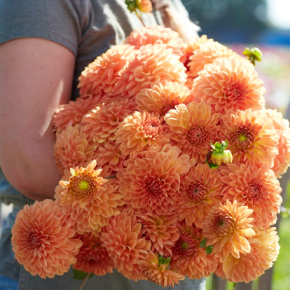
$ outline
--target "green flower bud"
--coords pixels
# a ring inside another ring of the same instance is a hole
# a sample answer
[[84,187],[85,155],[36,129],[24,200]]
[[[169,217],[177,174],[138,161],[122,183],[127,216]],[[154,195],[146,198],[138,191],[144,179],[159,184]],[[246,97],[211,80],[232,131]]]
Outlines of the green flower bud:
[[244,55],[247,56],[248,60],[254,65],[255,65],[255,61],[261,61],[262,59],[262,53],[260,49],[255,47],[256,48],[248,49],[250,48],[246,48],[243,52]]
[[213,145],[212,143],[211,145],[212,149],[211,162],[219,166],[220,165],[223,163],[227,164],[233,161],[233,157],[231,151],[229,150],[224,150],[227,148],[228,144],[227,140],[223,141],[221,143],[217,142]]

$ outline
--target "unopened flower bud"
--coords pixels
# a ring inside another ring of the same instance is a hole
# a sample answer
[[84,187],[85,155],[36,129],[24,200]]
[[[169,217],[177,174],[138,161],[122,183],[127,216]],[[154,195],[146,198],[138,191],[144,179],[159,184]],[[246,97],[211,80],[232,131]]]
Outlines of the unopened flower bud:
[[142,12],[147,13],[152,11],[152,4],[150,0],[137,0],[136,3],[138,9]]
[[262,53],[260,49],[255,47],[256,48],[248,49],[250,48],[246,48],[243,52],[244,55],[247,56],[248,60],[254,65],[255,65],[255,61],[261,61],[262,59]]
[[222,143],[217,142],[213,145],[212,143],[211,145],[212,149],[211,162],[218,165],[221,165],[222,163],[227,164],[233,161],[233,157],[231,151],[229,150],[224,150],[227,148],[228,144],[228,142],[227,141],[223,141]]

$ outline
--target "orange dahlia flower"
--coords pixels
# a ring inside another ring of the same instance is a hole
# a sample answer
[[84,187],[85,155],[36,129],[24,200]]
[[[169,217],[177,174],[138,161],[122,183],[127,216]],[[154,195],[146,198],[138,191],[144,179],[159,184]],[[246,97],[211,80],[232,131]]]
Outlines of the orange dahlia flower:
[[76,262],[76,257],[82,244],[81,240],[74,238],[76,232],[71,229],[67,217],[60,207],[55,204],[52,200],[45,200],[41,202],[35,202],[32,206],[26,205],[17,215],[15,223],[12,229],[12,248],[15,254],[15,257],[20,264],[23,264],[24,268],[34,276],[37,275],[44,279],[47,277],[52,278],[56,275],[62,275],[69,271],[70,266]]
[[116,193],[116,188],[109,184],[105,184],[109,181],[99,176],[102,170],[103,169],[94,170],[96,166],[96,161],[94,160],[85,168],[80,167],[72,168],[64,177],[56,188],[55,198],[59,201],[60,206],[65,207],[72,221],[73,227],[77,233],[82,234],[89,232],[96,234],[108,223],[110,217],[120,214],[118,207],[123,205],[123,200],[122,195]]
[[202,234],[202,230],[198,228],[193,225],[192,226],[180,225],[180,238],[176,241],[172,250],[173,254],[170,266],[171,269],[177,271],[181,274],[187,276],[191,279],[200,279],[203,277],[211,276],[209,275],[216,270],[218,263],[217,258],[212,254],[206,254],[205,248],[201,248],[200,244],[203,238]]
[[207,155],[210,151],[210,143],[215,141],[218,138],[219,128],[218,124],[220,115],[211,113],[211,107],[204,103],[191,102],[187,105],[183,104],[178,105],[173,109],[168,112],[165,116],[165,122],[169,125],[171,132],[170,138],[176,145],[182,149],[183,153],[190,155],[193,158],[200,162],[205,162],[207,158]]
[[120,144],[120,149],[123,155],[129,155],[132,157],[136,155],[140,152],[146,150],[154,145],[158,148],[162,148],[166,144],[170,143],[169,136],[166,129],[166,125],[163,125],[159,113],[149,113],[145,111],[141,113],[137,111],[123,120],[116,132],[117,139],[115,143]]
[[73,266],[74,269],[88,273],[91,273],[98,276],[102,276],[108,273],[112,273],[114,265],[113,260],[108,256],[108,252],[103,246],[100,240],[100,238],[95,236],[91,234],[87,234],[79,237],[84,244],[80,249],[80,251],[76,258],[77,258],[77,262]]
[[128,166],[117,173],[117,178],[120,185],[119,190],[124,195],[125,203],[140,211],[145,211],[159,215],[170,213],[176,206],[175,196],[179,189],[180,177],[190,169],[189,155],[180,155],[181,151],[179,148],[167,145],[159,152],[153,149],[145,153],[143,158],[137,158],[129,162]]
[[102,101],[103,98],[102,98],[100,94],[99,96],[91,96],[87,98],[77,98],[76,101],[71,101],[67,104],[64,104],[59,107],[56,112],[53,119],[53,125],[56,129],[58,134],[62,131],[70,126],[73,126],[80,123],[84,115]]
[[231,152],[233,156],[233,162],[246,162],[247,160],[252,164],[258,164],[262,163],[270,166],[271,167],[278,152],[277,148],[279,137],[275,130],[272,120],[262,111],[253,111],[250,109],[234,112],[229,110],[224,117],[223,115],[223,126],[221,126],[221,130],[224,135],[224,139],[228,140],[228,148]]
[[150,44],[141,47],[133,60],[129,63],[128,67],[124,72],[116,84],[116,88],[115,89],[116,93],[123,94],[127,93],[131,97],[135,95],[145,88],[151,88],[151,85],[156,81],[168,81],[177,82],[183,84],[186,82],[186,77],[185,68],[179,60],[179,56],[172,54],[172,49],[168,49],[166,45],[160,44],[150,45]]
[[156,252],[163,256],[171,256],[172,254],[171,248],[175,245],[174,244],[179,237],[179,231],[177,227],[177,219],[175,215],[163,215],[159,216],[151,213],[144,214],[138,215],[138,220],[142,225],[142,230],[143,234],[146,238],[146,239],[150,240],[152,244],[151,249],[154,253]]
[[282,200],[280,194],[282,190],[276,177],[275,176],[273,171],[266,165],[235,164],[229,164],[227,168],[220,171],[221,178],[225,185],[222,192],[224,201],[228,200],[231,201],[235,200],[253,210],[252,216],[254,219],[252,223],[254,226],[260,229],[264,229],[275,223],[277,218],[277,214],[279,213]]
[[186,278],[184,276],[178,273],[171,270],[169,270],[169,261],[168,263],[165,259],[164,263],[157,254],[155,254],[151,251],[147,254],[146,259],[146,261],[140,261],[140,266],[142,273],[143,274],[145,278],[162,286],[163,287],[173,287],[177,284],[179,284],[179,281],[183,280]]
[[221,188],[222,190],[223,185],[220,179],[217,171],[213,170],[206,164],[199,164],[196,166],[192,167],[186,175],[182,176],[181,181],[180,191],[176,194],[177,206],[176,211],[178,215],[181,220],[185,219],[186,224],[190,226],[194,223],[196,226],[201,228],[203,224],[204,218],[211,210],[211,209],[217,202],[219,203]]
[[57,137],[54,147],[54,152],[55,160],[58,170],[61,175],[64,175],[64,171],[77,166],[85,166],[88,162],[92,160],[93,155],[96,148],[96,145],[85,138],[81,129],[79,125],[74,126],[70,126],[66,129],[61,132]]
[[161,26],[153,26],[149,27],[144,27],[140,29],[133,31],[126,40],[125,43],[126,43],[135,47],[135,49],[140,49],[142,46],[150,44],[152,45],[157,44],[165,44],[169,48],[173,49],[173,53],[179,56],[183,55],[185,46],[184,41],[180,37],[178,33],[174,31],[170,28],[166,28]]
[[217,205],[205,218],[203,229],[203,233],[208,245],[213,245],[213,253],[221,258],[222,263],[231,253],[234,257],[239,258],[241,254],[245,254],[250,253],[251,247],[248,239],[255,235],[252,224],[253,218],[250,217],[254,211],[246,206],[242,206],[235,200],[232,204],[228,199],[225,204]]
[[244,282],[248,283],[251,281],[255,280],[260,276],[268,269],[272,267],[273,263],[277,258],[279,251],[278,236],[275,228],[271,227],[263,231],[257,231],[257,234],[249,240],[251,247],[251,251],[247,254],[241,254],[240,258],[236,258],[231,255],[224,261],[223,266],[223,270],[227,280],[237,283],[240,282]]
[[158,113],[163,116],[171,109],[174,109],[176,105],[183,103],[187,104],[194,100],[190,93],[189,89],[185,86],[176,82],[166,82],[161,83],[161,82],[157,83],[151,88],[145,89],[136,95],[135,102],[136,100],[138,111],[143,112],[143,111],[154,112]]
[[142,225],[138,223],[133,211],[128,211],[124,210],[121,214],[110,219],[109,224],[104,229],[100,237],[104,247],[107,249],[109,256],[113,259],[116,269],[127,278],[135,280],[142,279],[143,276],[140,270],[139,263],[140,261],[145,260],[146,256],[150,249],[152,243],[141,237],[141,231]]
[[101,92],[108,93],[113,93],[115,84],[126,67],[129,61],[134,55],[134,47],[129,45],[116,45],[108,50],[102,55],[97,57],[93,62],[89,64],[81,74],[79,78],[79,83],[78,88],[80,88],[80,92],[81,96],[93,95],[98,94]]
[[250,108],[254,110],[260,110],[265,106],[265,101],[263,96],[265,93],[265,89],[263,86],[263,81],[259,79],[257,73],[252,65],[248,62],[233,57],[231,58],[225,58],[217,59],[211,64],[206,65],[198,74],[200,76],[196,78],[193,83],[192,92],[196,101],[203,102],[211,105],[213,109],[213,112],[224,114],[231,109],[234,111],[243,110]]

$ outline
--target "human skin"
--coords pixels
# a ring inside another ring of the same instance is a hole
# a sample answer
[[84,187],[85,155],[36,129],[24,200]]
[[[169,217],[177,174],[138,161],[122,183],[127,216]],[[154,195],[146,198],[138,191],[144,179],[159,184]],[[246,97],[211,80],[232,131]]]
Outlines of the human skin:
[[5,176],[12,185],[25,196],[35,200],[41,200],[54,197],[54,190],[60,179],[54,159],[53,152],[55,137],[52,127],[52,120],[55,109],[61,104],[68,102],[70,98],[75,61],[75,57],[73,53],[63,46],[51,41],[37,38],[23,38],[10,41],[0,46],[0,163]]

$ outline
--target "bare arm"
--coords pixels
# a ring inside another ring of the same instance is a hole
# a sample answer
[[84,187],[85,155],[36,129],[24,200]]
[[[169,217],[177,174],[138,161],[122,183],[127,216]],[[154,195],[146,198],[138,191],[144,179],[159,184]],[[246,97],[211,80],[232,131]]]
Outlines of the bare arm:
[[28,38],[23,38],[8,42],[0,46],[0,164],[7,179],[14,187],[27,197],[38,200],[53,197],[55,187],[60,179],[54,160],[53,147],[55,140],[51,125],[54,111],[60,104],[68,102],[70,97],[75,60],[73,53],[66,48],[56,43],[44,39]]

